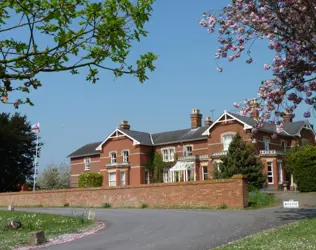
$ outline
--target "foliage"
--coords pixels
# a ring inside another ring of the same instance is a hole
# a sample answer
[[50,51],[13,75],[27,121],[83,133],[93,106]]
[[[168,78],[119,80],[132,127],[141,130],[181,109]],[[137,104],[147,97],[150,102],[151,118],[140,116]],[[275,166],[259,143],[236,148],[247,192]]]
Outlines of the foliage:
[[140,206],[141,210],[142,209],[148,208],[148,204],[144,203],[143,202]]
[[266,179],[265,175],[263,174],[263,170],[264,166],[256,156],[252,145],[247,145],[239,134],[238,132],[233,138],[232,142],[231,142],[226,156],[222,157],[222,163],[219,164],[219,171],[215,168],[215,178],[230,178],[236,174],[240,174],[247,175],[248,181],[249,184],[259,188],[262,186]]
[[285,163],[286,168],[289,172],[293,174],[294,181],[297,185],[297,189],[302,192],[309,192],[316,191],[316,146],[310,145],[309,144],[299,147],[295,147],[286,152]]
[[41,173],[37,182],[41,189],[51,190],[56,189],[62,189],[69,188],[70,186],[70,169],[69,165],[65,164],[55,165],[56,164],[52,164],[45,168],[42,174]]
[[[0,249],[5,250],[13,249],[18,246],[27,244],[28,234],[33,231],[45,231],[45,236],[49,238],[54,237],[61,234],[74,233],[78,232],[78,230],[82,229],[95,223],[87,220],[87,215],[80,215],[66,216],[45,214],[35,213],[30,213],[13,211],[0,211],[0,240],[1,244]],[[23,228],[16,230],[8,230],[5,226],[10,219],[20,220],[23,225]]]
[[[228,250],[241,249],[245,250],[262,249],[276,250],[283,249],[298,249],[311,250],[315,249],[316,241],[316,237],[314,231],[316,224],[316,218],[311,218],[309,219],[303,220],[293,223],[274,229],[255,234],[251,236],[217,248],[214,248],[214,250]],[[285,214],[283,218],[286,219]]]
[[3,103],[13,104],[16,108],[23,103],[33,104],[29,98],[13,101],[9,100],[9,94],[14,91],[29,93],[32,89],[36,89],[42,85],[39,77],[40,73],[68,71],[72,74],[79,74],[79,70],[85,68],[87,73],[86,80],[95,83],[99,80],[99,70],[111,71],[117,77],[127,74],[137,77],[141,83],[148,79],[147,72],[155,69],[153,62],[158,57],[150,52],[143,54],[134,62],[130,63],[129,55],[133,45],[149,33],[143,28],[151,16],[153,0],[123,0],[92,1],[88,0],[49,0],[41,1],[35,0],[23,1],[1,0],[0,5],[0,31],[3,35],[0,41],[0,87],[0,98]]
[[103,175],[101,174],[90,172],[86,172],[88,173],[83,173],[79,175],[78,180],[78,184],[79,188],[99,187],[101,187],[103,182]]
[[[0,136],[1,140],[0,147],[0,192],[13,191],[18,191],[18,184],[24,184],[26,180],[33,177],[34,164],[33,164],[36,152],[36,134],[31,129],[31,125],[27,120],[26,115],[22,116],[18,113],[11,115],[7,113],[0,113]],[[39,156],[42,143],[39,144],[38,156]]]
[[111,208],[111,207],[110,203],[106,202],[102,204],[104,205],[101,207],[106,208]]
[[161,153],[157,152],[152,152],[151,159],[153,160],[145,167],[150,170],[152,174],[153,183],[162,183],[163,181],[163,170],[169,168],[172,164],[172,162],[164,162]]
[[269,194],[263,191],[256,189],[255,189],[250,190],[252,191],[248,190],[248,198],[249,208],[254,209],[269,207],[276,205],[278,201],[276,198]]
[[223,203],[224,204],[222,204],[217,208],[220,209],[227,209],[229,207],[227,205]]
[[[293,112],[302,101],[309,105],[311,105],[309,109],[315,111],[316,105],[316,62],[315,58],[316,44],[316,1],[312,0],[236,0],[219,11],[215,10],[211,11],[207,14],[203,14],[203,18],[199,23],[211,33],[215,32],[219,34],[217,39],[220,45],[215,56],[216,59],[224,58],[231,62],[241,57],[243,53],[247,54],[246,64],[252,64],[254,60],[251,55],[251,47],[257,40],[261,39],[267,41],[269,49],[273,51],[275,55],[271,62],[263,65],[263,70],[271,70],[273,75],[273,79],[263,80],[258,92],[261,103],[260,110],[264,110],[261,115],[261,119],[269,119],[273,113],[278,117],[285,115],[284,111],[294,117]],[[246,100],[241,110],[242,115],[251,112],[251,100]],[[310,117],[311,113],[309,111],[304,113],[304,117]],[[235,107],[239,108],[242,103],[234,103]],[[219,72],[223,71],[222,67],[217,67]]]

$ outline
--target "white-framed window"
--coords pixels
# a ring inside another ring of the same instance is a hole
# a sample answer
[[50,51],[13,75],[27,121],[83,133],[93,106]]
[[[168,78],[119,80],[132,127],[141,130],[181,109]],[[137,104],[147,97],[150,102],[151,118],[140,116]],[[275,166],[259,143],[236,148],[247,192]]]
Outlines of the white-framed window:
[[110,188],[112,186],[116,186],[116,172],[112,172],[108,173],[108,180]]
[[84,162],[85,166],[84,170],[90,170],[91,157],[90,159],[90,157],[86,157],[85,159],[84,157]]
[[120,181],[121,185],[126,185],[126,172],[120,172]]
[[122,151],[123,158],[123,162],[127,163],[128,161],[129,163],[129,151],[127,150],[123,150],[125,151]]
[[184,147],[184,156],[192,156],[193,152],[192,154],[193,150],[193,146],[192,145],[188,145]]
[[286,151],[287,147],[287,141],[282,141],[281,144],[282,150],[285,151]]
[[168,169],[164,169],[163,174],[163,181],[164,183],[168,183],[169,181],[169,173]]
[[150,174],[149,170],[146,169],[145,172],[145,184],[150,184]]
[[267,175],[268,179],[268,184],[274,184],[273,168],[273,162],[267,162],[267,167],[268,171]]
[[223,162],[220,160],[215,160],[213,164],[215,168],[218,172],[221,172],[220,168],[220,164]]
[[111,163],[116,163],[117,157],[116,152],[112,152],[111,151],[110,156]]
[[232,134],[226,134],[222,136],[223,146],[223,151],[228,151],[230,143],[232,142],[233,138],[234,135]]
[[270,139],[266,137],[264,137],[263,141],[264,139],[264,149],[265,151],[269,151],[270,149]]
[[172,162],[174,161],[174,157],[175,149],[173,148],[165,148],[163,149],[162,150],[163,161],[165,162]]
[[204,180],[208,180],[208,167],[206,166],[202,166],[202,179]]
[[282,184],[283,182],[283,168],[282,161],[278,161],[277,165],[278,163],[278,174],[279,184]]

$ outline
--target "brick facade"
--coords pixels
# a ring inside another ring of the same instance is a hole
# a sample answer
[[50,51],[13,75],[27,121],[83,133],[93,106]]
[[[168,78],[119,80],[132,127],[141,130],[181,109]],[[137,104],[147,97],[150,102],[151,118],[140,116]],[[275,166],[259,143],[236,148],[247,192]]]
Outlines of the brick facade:
[[[271,189],[278,189],[284,181],[290,181],[289,176],[286,176],[284,170],[284,152],[297,144],[301,145],[306,141],[315,144],[315,135],[312,129],[303,128],[298,130],[300,133],[292,136],[283,132],[274,138],[268,130],[261,130],[253,135],[249,126],[242,121],[237,116],[233,116],[225,111],[224,115],[219,117],[217,121],[213,123],[208,117],[204,123],[208,125],[202,131],[200,136],[193,140],[176,140],[172,137],[167,141],[163,143],[153,144],[153,138],[149,134],[146,142],[137,143],[136,140],[124,132],[130,131],[130,126],[127,121],[123,121],[121,128],[126,130],[117,130],[100,145],[95,155],[89,156],[85,156],[71,157],[71,186],[76,188],[78,175],[85,171],[97,172],[102,174],[104,178],[103,187],[108,187],[110,183],[115,183],[115,186],[145,184],[146,176],[146,166],[151,162],[153,153],[156,152],[162,153],[164,149],[169,149],[173,150],[174,156],[174,160],[170,160],[170,167],[174,166],[176,157],[179,161],[194,161],[195,181],[208,180],[214,178],[214,170],[219,162],[221,157],[227,153],[227,146],[224,142],[224,137],[239,133],[246,143],[253,145],[256,153],[265,167],[264,172],[270,175],[265,186]],[[202,117],[198,109],[194,109],[190,116],[191,120],[191,128],[188,133],[196,131],[201,127],[202,121]],[[90,158],[90,170],[85,170],[84,157]],[[115,153],[116,157],[116,163],[111,165],[111,153]],[[189,158],[184,154],[186,147],[190,147],[191,152]],[[128,151],[128,162],[124,162],[123,155],[123,151]],[[143,132],[131,131],[133,136]],[[184,177],[181,172],[180,178],[182,181]],[[208,135],[201,136],[206,132],[204,131],[208,131]],[[267,146],[264,142],[269,141]],[[255,111],[253,115],[258,115]],[[180,133],[175,130],[175,134]]]
[[102,188],[74,189],[30,192],[8,193],[0,193],[0,206],[6,206],[10,205],[21,206],[33,206],[40,205],[49,207],[56,206],[64,206],[67,202],[71,206],[89,206],[101,207],[105,202],[110,203],[112,207],[138,207],[143,203],[153,207],[172,207],[189,206],[196,207],[200,206],[213,207],[218,207],[224,204],[232,208],[244,208],[248,206],[247,185],[247,180],[242,178],[242,176],[236,176],[235,178],[222,180],[211,180],[203,182],[170,183],[168,184],[154,184],[122,187]]

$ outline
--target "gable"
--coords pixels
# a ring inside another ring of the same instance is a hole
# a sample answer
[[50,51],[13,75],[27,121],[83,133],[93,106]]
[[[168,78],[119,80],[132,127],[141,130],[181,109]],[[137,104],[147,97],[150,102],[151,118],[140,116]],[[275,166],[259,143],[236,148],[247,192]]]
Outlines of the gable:
[[130,136],[123,131],[119,129],[115,129],[96,149],[96,150],[100,151],[102,150],[102,146],[108,141],[112,139],[118,139],[124,137],[126,137],[130,139],[131,141],[132,139],[133,145],[138,145],[141,143],[134,138]]
[[231,113],[226,112],[228,111],[223,111],[225,112],[220,116],[218,118],[203,134],[204,135],[209,135],[212,128],[221,124],[235,124],[237,123],[242,125],[244,130],[248,129],[252,129],[252,126],[245,122],[240,119],[236,116]]

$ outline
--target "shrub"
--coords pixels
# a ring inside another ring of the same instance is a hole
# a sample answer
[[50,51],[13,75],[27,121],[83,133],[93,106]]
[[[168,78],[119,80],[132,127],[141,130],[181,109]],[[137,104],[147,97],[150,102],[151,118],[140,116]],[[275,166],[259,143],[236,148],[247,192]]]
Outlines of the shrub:
[[309,145],[305,145],[300,147],[296,147],[288,151],[286,155],[286,167],[289,172],[293,174],[294,180],[297,185],[297,189],[302,192],[309,192],[316,191],[316,146]]
[[103,177],[102,175],[97,173],[93,173],[89,172],[90,173],[84,173],[80,175],[79,174],[78,180],[78,184],[80,188],[98,187],[101,187],[103,182]]
[[227,209],[229,207],[225,204],[221,204],[218,208],[219,209]]
[[69,207],[69,203],[68,202],[64,204],[64,207]]
[[276,204],[277,202],[277,200],[271,195],[270,195],[267,193],[260,190],[253,190],[252,192],[248,192],[248,204],[250,208],[262,208],[272,206]]
[[148,204],[144,203],[143,202],[140,206],[140,208],[142,208],[143,209],[148,208]]
[[262,186],[266,179],[266,177],[263,173],[264,166],[256,156],[254,149],[252,145],[247,145],[238,132],[233,138],[232,142],[231,142],[226,156],[222,157],[222,162],[219,166],[219,170],[215,169],[215,178],[230,178],[234,175],[238,174],[247,175],[248,183],[253,186],[259,188]]
[[111,208],[111,207],[110,203],[106,202],[103,204],[103,208]]

